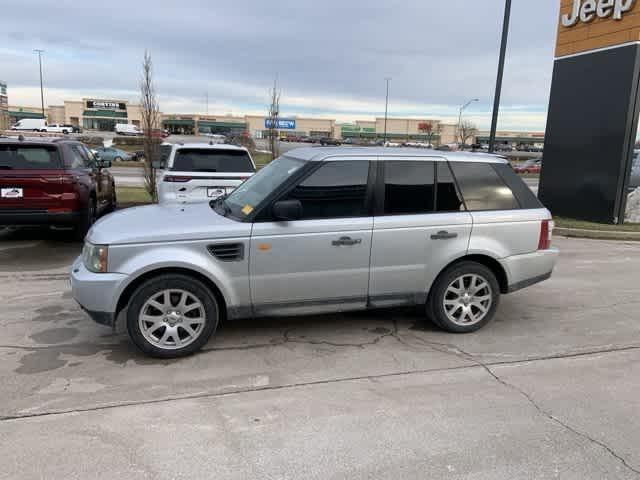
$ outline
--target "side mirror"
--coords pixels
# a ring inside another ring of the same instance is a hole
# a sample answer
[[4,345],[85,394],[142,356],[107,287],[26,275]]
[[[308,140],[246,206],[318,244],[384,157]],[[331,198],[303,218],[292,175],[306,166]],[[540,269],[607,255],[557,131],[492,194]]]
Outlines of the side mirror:
[[104,160],[98,159],[98,168],[102,169],[107,168],[111,168],[112,164],[113,163],[109,160]]
[[155,169],[164,169],[165,167],[165,161],[163,160],[156,160],[152,161],[152,167]]
[[286,221],[292,221],[302,219],[303,211],[302,203],[298,200],[285,200],[283,201],[279,201],[274,204],[272,209],[273,215],[277,220]]

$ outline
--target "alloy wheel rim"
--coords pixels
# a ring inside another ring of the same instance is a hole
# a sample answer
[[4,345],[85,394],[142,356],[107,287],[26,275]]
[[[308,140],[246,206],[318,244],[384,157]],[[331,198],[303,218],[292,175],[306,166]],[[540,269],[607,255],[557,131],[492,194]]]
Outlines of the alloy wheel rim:
[[482,276],[478,274],[465,274],[458,277],[451,282],[445,291],[443,302],[444,311],[448,319],[455,324],[459,326],[471,326],[480,322],[486,317],[490,310],[493,303],[493,292],[490,283]]
[[205,309],[202,301],[196,297],[193,293],[178,289],[166,289],[158,292],[149,297],[140,310],[138,322],[143,337],[150,343],[162,349],[174,350],[186,347],[195,341],[202,334],[206,321]]

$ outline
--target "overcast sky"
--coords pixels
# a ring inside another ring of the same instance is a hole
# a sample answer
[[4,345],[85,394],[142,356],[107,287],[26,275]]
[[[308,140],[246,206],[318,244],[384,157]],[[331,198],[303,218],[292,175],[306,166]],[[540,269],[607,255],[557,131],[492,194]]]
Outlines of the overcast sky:
[[[46,104],[53,105],[84,97],[113,98],[137,101],[140,64],[146,47],[154,60],[156,84],[163,113],[204,113],[207,91],[210,114],[266,113],[269,90],[276,75],[282,90],[282,114],[336,118],[342,122],[384,115],[385,76],[391,77],[390,115],[439,118],[453,122],[461,104],[472,98],[481,99],[464,114],[483,128],[489,127],[498,58],[504,0],[281,0],[274,2],[262,0],[211,1],[121,0],[22,0],[3,4],[0,17],[0,78],[8,83],[10,105],[40,105],[36,47],[46,50],[44,59]],[[544,130],[559,6],[558,0],[514,0],[499,129]]]

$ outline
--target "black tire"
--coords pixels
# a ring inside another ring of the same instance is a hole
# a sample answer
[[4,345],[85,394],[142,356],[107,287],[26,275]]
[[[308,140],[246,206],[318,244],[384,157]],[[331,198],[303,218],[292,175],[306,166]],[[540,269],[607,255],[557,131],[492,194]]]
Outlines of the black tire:
[[[153,357],[166,359],[184,357],[192,354],[199,350],[207,343],[218,327],[220,315],[220,309],[215,295],[200,281],[190,276],[179,274],[163,274],[144,282],[133,294],[127,310],[127,329],[132,342],[144,353]],[[202,303],[205,313],[205,321],[204,326],[196,339],[183,348],[173,349],[162,348],[152,343],[143,334],[140,328],[138,317],[145,303],[156,294],[169,289],[183,290],[193,295]]]
[[118,156],[114,158],[114,162],[122,162],[122,158]]
[[[500,288],[495,275],[489,268],[481,264],[471,261],[464,261],[453,265],[440,274],[432,287],[427,304],[427,316],[432,322],[441,328],[451,333],[468,333],[476,331],[483,327],[492,320],[498,307],[500,298]],[[457,279],[464,275],[476,275],[483,278],[488,284],[491,290],[491,304],[488,310],[484,316],[480,321],[466,325],[461,325],[451,320],[447,315],[444,304],[445,296],[450,285]]]
[[108,206],[105,211],[105,213],[110,213],[114,212],[117,208],[117,195],[115,185],[116,184],[112,184],[112,193],[109,205]]
[[76,226],[74,230],[75,236],[78,241],[83,241],[86,235],[93,224],[96,220],[97,215],[97,211],[96,202],[94,198],[90,198],[90,200],[86,210],[83,212],[82,217],[79,222]]

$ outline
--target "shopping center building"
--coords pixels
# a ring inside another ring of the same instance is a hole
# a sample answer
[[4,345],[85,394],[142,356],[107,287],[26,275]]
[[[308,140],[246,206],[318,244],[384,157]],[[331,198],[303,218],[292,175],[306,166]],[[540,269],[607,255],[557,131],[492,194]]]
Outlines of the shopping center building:
[[9,128],[8,104],[7,84],[0,80],[0,130]]
[[[385,138],[395,143],[414,142],[430,143],[435,146],[456,144],[457,126],[437,119],[423,118],[413,118],[379,117],[372,120],[360,120],[350,123],[339,123],[334,119],[293,116],[283,116],[278,119],[276,131],[280,138],[327,137],[344,140],[375,141]],[[86,98],[76,101],[65,101],[63,105],[53,105],[44,110],[48,123],[77,125],[85,131],[113,131],[117,124],[127,123],[141,126],[142,116],[141,106],[122,99]],[[260,115],[160,114],[159,125],[173,134],[188,135],[220,134],[231,135],[248,134],[255,138],[265,138],[269,135],[271,119]],[[542,146],[544,142],[544,132],[498,132],[497,142],[501,144]],[[42,118],[42,108],[9,105],[5,117],[7,126],[25,118]],[[475,139],[470,139],[468,143],[489,143],[489,132],[479,132]],[[5,91],[4,95],[0,94],[0,113],[7,103],[6,86],[0,81],[0,91]]]

